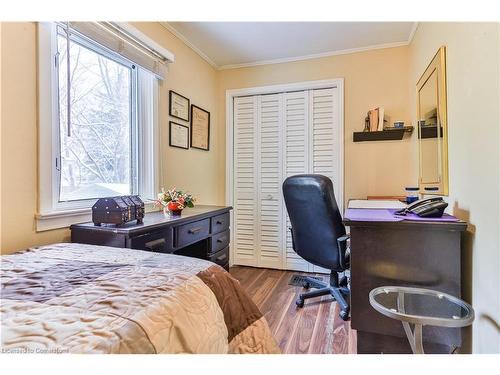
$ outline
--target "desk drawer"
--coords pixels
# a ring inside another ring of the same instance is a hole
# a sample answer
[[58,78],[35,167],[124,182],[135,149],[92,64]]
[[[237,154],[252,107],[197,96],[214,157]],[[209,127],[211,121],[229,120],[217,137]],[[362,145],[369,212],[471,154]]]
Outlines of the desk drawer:
[[168,252],[168,247],[166,231],[160,230],[131,238],[131,248],[135,249],[151,251],[156,252]]
[[227,267],[226,266],[229,262],[229,246],[210,256],[208,260],[217,264],[223,267]]
[[213,235],[211,239],[211,249],[210,253],[215,253],[228,246],[230,239],[230,231],[228,228],[226,231]]
[[225,230],[230,227],[229,226],[230,220],[230,215],[229,213],[225,213],[220,215],[212,217],[211,220],[211,233],[214,234],[218,233]]
[[176,247],[181,247],[190,244],[208,237],[209,233],[210,225],[210,219],[208,218],[206,219],[182,225],[175,228],[175,243]]

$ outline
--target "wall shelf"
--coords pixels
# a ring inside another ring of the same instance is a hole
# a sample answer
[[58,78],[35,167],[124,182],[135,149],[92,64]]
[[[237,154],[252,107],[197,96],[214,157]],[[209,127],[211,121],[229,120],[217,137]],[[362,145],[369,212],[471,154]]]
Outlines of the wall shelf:
[[[420,134],[417,136],[422,139],[433,138],[437,138],[437,126],[421,126],[420,129]],[[441,125],[440,130],[440,138],[444,137],[443,136],[443,128]]]
[[414,128],[413,126],[406,126],[402,128],[389,128],[382,131],[362,132],[353,132],[353,142],[376,141],[399,140],[403,139],[405,133],[412,133]]

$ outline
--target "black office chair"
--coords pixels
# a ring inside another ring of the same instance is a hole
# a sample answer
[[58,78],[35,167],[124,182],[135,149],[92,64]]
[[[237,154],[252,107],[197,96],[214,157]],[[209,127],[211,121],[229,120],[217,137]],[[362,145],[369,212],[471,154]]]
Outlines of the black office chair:
[[307,278],[303,286],[307,289],[311,287],[318,289],[300,295],[296,302],[297,307],[303,307],[305,299],[331,294],[340,306],[340,317],[344,320],[348,320],[350,308],[348,302],[350,293],[347,280],[344,276],[339,282],[339,274],[350,268],[347,246],[348,236],[345,231],[341,216],[335,199],[332,181],[327,176],[314,175],[297,175],[287,178],[283,184],[284,199],[291,225],[292,242],[294,251],[304,259],[313,264],[331,270],[329,285],[312,278]]

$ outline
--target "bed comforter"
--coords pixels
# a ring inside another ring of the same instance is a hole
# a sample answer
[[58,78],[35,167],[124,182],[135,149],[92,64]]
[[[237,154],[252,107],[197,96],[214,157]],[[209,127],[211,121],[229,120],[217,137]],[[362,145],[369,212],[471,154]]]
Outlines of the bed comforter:
[[278,353],[279,349],[262,314],[233,277],[222,268],[210,262],[181,256],[118,248],[66,243],[30,249],[15,254],[2,256],[1,269],[1,352],[46,353]]

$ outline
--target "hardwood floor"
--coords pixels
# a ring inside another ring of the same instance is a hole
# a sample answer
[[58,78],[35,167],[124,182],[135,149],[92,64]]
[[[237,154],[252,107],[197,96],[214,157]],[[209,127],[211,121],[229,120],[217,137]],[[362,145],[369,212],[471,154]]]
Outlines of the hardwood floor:
[[[238,280],[265,316],[274,335],[283,353],[292,354],[308,353],[313,354],[348,354],[356,353],[356,332],[350,328],[350,322],[345,322],[338,316],[339,312],[338,304],[329,296],[306,300],[305,305],[302,309],[296,308],[295,301],[299,293],[303,292],[303,288],[294,286],[288,284],[293,274],[306,274],[299,272],[256,268],[250,267],[235,266],[230,268],[230,273]],[[327,282],[327,275],[318,275],[321,276]]]

